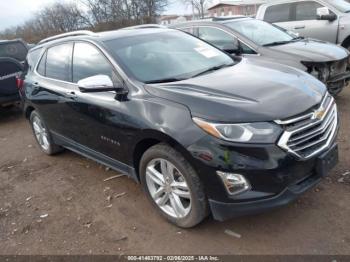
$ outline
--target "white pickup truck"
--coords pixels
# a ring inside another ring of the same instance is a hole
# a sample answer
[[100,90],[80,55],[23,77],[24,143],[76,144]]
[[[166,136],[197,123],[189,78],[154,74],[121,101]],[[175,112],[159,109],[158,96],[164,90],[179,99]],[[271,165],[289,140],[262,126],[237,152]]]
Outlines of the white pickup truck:
[[329,42],[338,44],[350,50],[350,3],[343,0],[279,0],[275,1],[267,1],[267,3],[260,6],[256,18],[262,20],[272,23],[287,30],[296,32],[301,36],[323,40]]

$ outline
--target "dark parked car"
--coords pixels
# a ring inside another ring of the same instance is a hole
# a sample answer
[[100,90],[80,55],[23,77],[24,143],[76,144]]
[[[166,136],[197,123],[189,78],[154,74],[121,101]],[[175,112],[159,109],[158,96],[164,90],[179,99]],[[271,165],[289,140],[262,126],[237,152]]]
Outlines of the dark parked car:
[[331,43],[318,40],[302,38],[297,36],[292,33],[266,22],[242,16],[228,18],[213,18],[196,21],[192,21],[172,26],[172,28],[176,28],[190,33],[202,39],[231,54],[243,56],[253,59],[271,61],[294,67],[309,73],[327,85],[329,92],[333,95],[339,94],[348,83],[350,79],[349,60],[349,52],[344,48]]
[[321,82],[301,71],[278,64],[260,61],[236,60],[214,47],[188,34],[175,30],[156,28],[143,28],[100,33],[78,32],[62,35],[42,41],[29,53],[29,70],[24,83],[25,114],[30,121],[36,138],[42,150],[47,154],[52,155],[66,148],[95,160],[128,175],[141,183],[148,197],[158,211],[168,220],[181,227],[192,227],[199,223],[211,212],[215,219],[222,220],[237,216],[259,212],[287,204],[318,183],[337,164],[338,156],[336,141],[338,126],[337,106]]
[[5,41],[0,41],[0,106],[7,106],[20,101],[20,96],[18,91],[18,87],[21,87],[21,80],[18,78],[21,76],[28,51],[28,46],[21,40],[7,40]]

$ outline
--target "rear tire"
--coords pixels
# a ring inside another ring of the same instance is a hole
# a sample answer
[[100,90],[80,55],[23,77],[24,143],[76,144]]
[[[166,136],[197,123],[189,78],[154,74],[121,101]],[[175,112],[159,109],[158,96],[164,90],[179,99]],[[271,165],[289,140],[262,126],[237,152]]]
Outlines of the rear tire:
[[50,132],[39,113],[35,111],[33,111],[30,116],[30,122],[33,132],[35,138],[40,148],[45,154],[50,155],[54,155],[58,153],[63,151],[63,148],[55,144],[50,134]]
[[182,155],[171,147],[165,144],[158,144],[145,152],[141,159],[140,166],[140,177],[143,188],[148,198],[161,215],[174,224],[183,228],[190,228],[195,226],[204,220],[208,215],[208,204],[201,181],[195,171]]

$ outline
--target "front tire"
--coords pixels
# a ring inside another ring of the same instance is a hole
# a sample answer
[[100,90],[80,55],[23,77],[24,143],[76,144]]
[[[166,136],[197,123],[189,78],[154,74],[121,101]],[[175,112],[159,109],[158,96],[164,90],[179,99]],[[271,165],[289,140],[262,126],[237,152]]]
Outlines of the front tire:
[[181,154],[166,144],[159,144],[146,151],[141,160],[140,165],[140,176],[142,185],[148,198],[162,216],[172,223],[183,228],[190,228],[195,226],[204,220],[208,214],[208,204],[201,181],[192,167]]
[[54,143],[50,134],[49,129],[48,129],[39,113],[35,111],[33,111],[30,116],[30,122],[34,135],[35,138],[40,148],[45,154],[49,155],[53,155],[63,151],[63,148],[59,146]]

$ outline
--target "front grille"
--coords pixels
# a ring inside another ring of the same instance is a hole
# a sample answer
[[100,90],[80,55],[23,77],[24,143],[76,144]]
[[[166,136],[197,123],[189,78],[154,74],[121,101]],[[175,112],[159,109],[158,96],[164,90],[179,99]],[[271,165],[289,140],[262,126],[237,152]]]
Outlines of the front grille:
[[338,114],[336,105],[333,97],[327,94],[324,98],[320,106],[316,110],[301,116],[291,119],[283,121],[276,121],[276,123],[280,124],[285,130],[278,143],[281,148],[296,156],[301,159],[308,159],[325,150],[328,148],[335,138],[338,126]]

